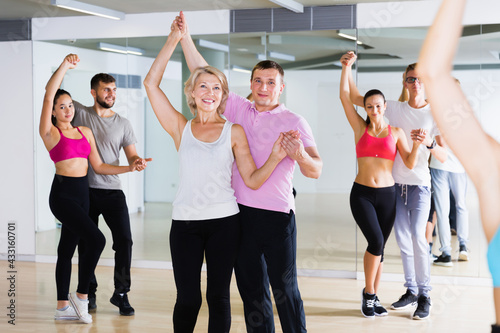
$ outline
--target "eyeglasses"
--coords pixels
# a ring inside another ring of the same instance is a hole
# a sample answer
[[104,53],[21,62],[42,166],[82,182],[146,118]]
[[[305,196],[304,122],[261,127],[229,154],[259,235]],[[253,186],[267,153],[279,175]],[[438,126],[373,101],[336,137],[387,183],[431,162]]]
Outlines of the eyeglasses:
[[408,83],[412,84],[416,82],[417,80],[420,84],[421,82],[421,80],[419,78],[415,77],[407,77],[405,80],[406,83]]

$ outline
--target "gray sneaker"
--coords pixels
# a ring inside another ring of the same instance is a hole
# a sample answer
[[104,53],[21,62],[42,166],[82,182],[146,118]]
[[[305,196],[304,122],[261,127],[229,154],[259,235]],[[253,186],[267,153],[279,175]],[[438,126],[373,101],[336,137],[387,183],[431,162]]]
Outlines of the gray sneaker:
[[430,297],[429,297],[422,295],[418,297],[418,305],[416,311],[414,312],[413,319],[422,320],[422,319],[426,319],[430,316],[431,301]]
[[74,309],[79,319],[84,323],[88,324],[92,323],[92,317],[88,312],[88,300],[85,300],[79,299],[76,293],[70,293],[69,295],[69,299],[70,303]]
[[71,305],[67,305],[69,306],[64,310],[56,310],[54,318],[56,320],[78,320],[79,318],[76,313],[74,309]]
[[402,310],[406,309],[410,307],[415,307],[417,304],[417,300],[418,300],[417,296],[412,293],[408,288],[406,292],[406,293],[400,297],[400,299],[396,302],[395,302],[391,305],[391,309],[396,310]]

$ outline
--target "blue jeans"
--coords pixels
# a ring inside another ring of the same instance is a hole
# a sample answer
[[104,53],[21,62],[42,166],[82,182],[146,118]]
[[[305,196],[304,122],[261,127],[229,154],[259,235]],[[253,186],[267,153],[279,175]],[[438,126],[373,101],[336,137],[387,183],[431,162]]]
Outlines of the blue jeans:
[[451,241],[450,224],[448,218],[450,210],[450,197],[449,192],[451,191],[455,199],[457,234],[460,245],[466,245],[468,241],[469,222],[468,221],[468,211],[466,205],[467,179],[466,173],[455,173],[432,168],[430,169],[432,180],[432,187],[434,194],[434,202],[436,211],[439,236],[441,246],[440,251],[448,255],[451,255]]
[[285,213],[260,209],[239,205],[240,209],[241,233],[241,240],[240,249],[235,267],[235,273],[238,287],[244,306],[245,320],[247,332],[275,332],[272,305],[269,290],[269,283],[271,286],[283,332],[287,333],[306,332],[305,315],[302,301],[297,282],[296,257],[296,229],[295,216],[293,212]]
[[396,240],[400,249],[404,272],[405,280],[405,287],[411,290],[414,294],[428,296],[428,292],[431,290],[430,283],[430,267],[429,246],[426,239],[426,228],[430,207],[431,194],[430,189],[426,186],[396,184],[397,197],[396,206],[396,217],[394,228]]

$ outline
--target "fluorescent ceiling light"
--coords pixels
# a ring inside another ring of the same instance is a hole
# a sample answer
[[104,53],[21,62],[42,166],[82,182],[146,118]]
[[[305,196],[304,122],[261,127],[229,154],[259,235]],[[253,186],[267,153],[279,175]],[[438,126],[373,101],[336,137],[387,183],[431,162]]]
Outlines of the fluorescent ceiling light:
[[198,45],[203,47],[225,52],[229,52],[229,46],[222,44],[217,43],[201,39],[198,40]]
[[270,58],[274,58],[289,61],[295,61],[295,56],[282,53],[276,52],[271,51],[270,53],[269,51],[269,56]]
[[121,20],[125,19],[125,13],[98,6],[93,5],[82,2],[70,0],[51,0],[51,5],[54,5],[58,7],[76,11],[88,14],[99,16],[106,18],[117,20]]
[[243,73],[251,73],[251,70],[250,70],[246,68],[235,65],[233,65],[232,68],[232,70]]
[[261,61],[267,60],[267,58],[265,54],[257,54],[257,59]]
[[268,0],[276,4],[292,11],[296,13],[303,13],[304,11],[304,7],[301,3],[291,0]]
[[102,50],[108,51],[125,54],[142,55],[143,55],[145,51],[139,48],[121,46],[107,43],[103,43],[101,42],[99,43],[98,44],[98,48]]
[[354,36],[349,35],[344,33],[339,32],[338,35],[338,36],[352,40],[357,42],[357,44],[362,45],[363,43],[361,41],[357,40],[358,39]]

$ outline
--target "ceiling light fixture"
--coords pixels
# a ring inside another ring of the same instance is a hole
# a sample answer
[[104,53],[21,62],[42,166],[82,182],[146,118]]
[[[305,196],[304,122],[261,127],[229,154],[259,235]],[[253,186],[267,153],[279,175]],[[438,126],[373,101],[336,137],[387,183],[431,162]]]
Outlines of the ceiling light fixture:
[[101,42],[99,43],[98,44],[98,48],[105,51],[109,51],[123,54],[142,55],[146,52],[143,49],[131,47],[126,47],[107,43],[103,43]]
[[274,3],[287,9],[293,12],[298,13],[303,13],[304,11],[304,6],[300,3],[293,0],[269,0],[269,1]]
[[209,41],[201,39],[200,40],[199,38],[198,43],[199,46],[211,49],[225,52],[229,52],[229,46],[222,44]]
[[348,39],[352,40],[357,42],[358,45],[362,45],[363,43],[361,41],[357,40],[358,39],[354,36],[349,35],[344,33],[339,32],[338,35],[338,36]]
[[233,71],[235,71],[248,74],[251,73],[251,70],[246,68],[235,65],[233,65],[232,68]]
[[295,61],[295,56],[282,53],[276,52],[271,51],[270,53],[269,51],[269,56],[270,58],[274,58],[289,61]]
[[80,12],[93,15],[116,20],[121,20],[125,19],[125,13],[98,6],[93,5],[82,2],[70,0],[51,0],[51,4],[58,7]]

